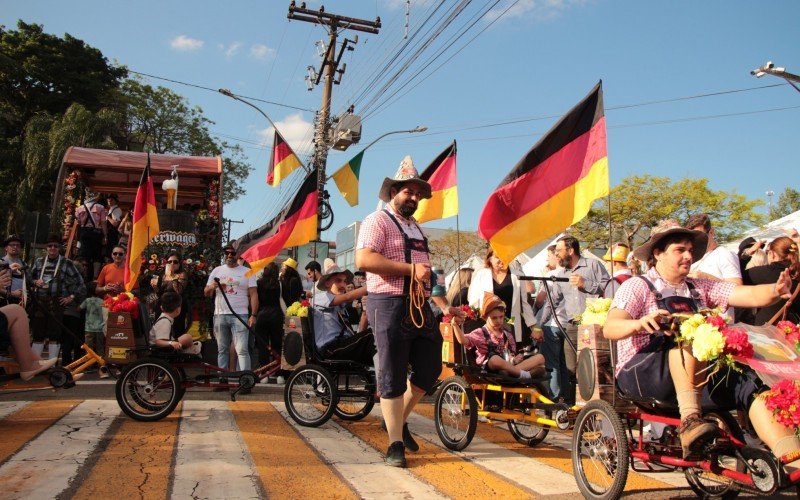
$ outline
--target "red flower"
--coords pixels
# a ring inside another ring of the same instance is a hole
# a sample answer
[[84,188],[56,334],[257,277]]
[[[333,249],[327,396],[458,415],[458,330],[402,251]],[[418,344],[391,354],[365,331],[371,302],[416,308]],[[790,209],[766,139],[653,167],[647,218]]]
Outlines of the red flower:
[[713,316],[706,317],[706,323],[712,324],[713,326],[717,327],[718,330],[722,331],[727,325],[724,319],[721,316],[715,315]]
[[788,340],[794,343],[800,341],[800,330],[797,325],[789,321],[783,321],[779,322],[775,325],[781,332],[785,334]]
[[787,427],[796,429],[800,424],[800,394],[797,385],[794,381],[786,380],[781,380],[774,385],[769,392],[764,393],[766,407],[773,412],[774,418],[780,423]]
[[752,345],[749,340],[747,332],[740,328],[727,328],[721,331],[725,338],[725,346],[724,353],[747,358],[750,358],[754,356],[754,350]]
[[307,300],[304,300],[300,301],[301,306],[305,307],[309,307],[310,306],[310,302]]

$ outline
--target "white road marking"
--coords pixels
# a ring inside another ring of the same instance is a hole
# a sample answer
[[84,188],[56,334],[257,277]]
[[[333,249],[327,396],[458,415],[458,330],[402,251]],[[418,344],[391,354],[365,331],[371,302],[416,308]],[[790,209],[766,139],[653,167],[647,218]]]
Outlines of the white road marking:
[[30,401],[10,401],[8,402],[0,402],[0,419],[5,418],[14,413],[20,410],[29,404],[30,404]]

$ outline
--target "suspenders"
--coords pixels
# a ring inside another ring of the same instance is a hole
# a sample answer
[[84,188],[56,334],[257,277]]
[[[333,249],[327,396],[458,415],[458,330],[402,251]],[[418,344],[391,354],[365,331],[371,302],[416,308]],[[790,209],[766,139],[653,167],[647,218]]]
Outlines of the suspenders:
[[[428,240],[424,235],[418,225],[415,224],[417,228],[423,236],[423,239],[410,238],[402,228],[394,215],[389,210],[383,209],[384,211],[394,223],[403,237],[404,241],[404,257],[406,263],[412,263],[412,250],[429,253]],[[410,287],[410,277],[405,275],[403,286],[403,294],[408,295]]]

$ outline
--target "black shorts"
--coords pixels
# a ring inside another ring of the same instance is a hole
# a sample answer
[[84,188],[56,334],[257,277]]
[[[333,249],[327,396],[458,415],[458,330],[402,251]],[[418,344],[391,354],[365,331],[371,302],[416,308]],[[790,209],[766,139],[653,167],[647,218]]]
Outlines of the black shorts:
[[80,256],[92,262],[101,262],[103,259],[103,235],[102,231],[98,229],[81,227],[79,230],[80,252]]
[[367,312],[369,324],[373,331],[378,354],[379,375],[378,386],[382,398],[396,398],[405,393],[407,386],[409,364],[411,368],[410,383],[426,392],[435,385],[442,368],[441,351],[443,341],[429,305],[426,301],[423,310],[426,320],[423,328],[416,328],[407,317],[409,309],[408,300],[405,296],[378,294],[370,294],[367,303]]
[[63,307],[58,302],[57,298],[45,297],[37,297],[32,308],[30,308],[29,315],[32,339],[36,342],[42,342],[46,339],[53,341],[60,342],[62,338],[62,330],[61,326],[63,315]]
[[[652,398],[662,402],[677,405],[677,398],[668,363],[668,351],[677,347],[673,336],[652,335],[649,343],[632,357],[620,371],[616,378],[617,386],[622,393],[635,397]],[[727,411],[738,410],[748,410],[754,397],[768,388],[751,369],[744,367],[742,373],[731,370],[723,369],[718,372],[702,387],[701,398],[701,406],[704,411],[721,410]]]
[[0,351],[5,351],[9,348],[10,344],[10,336],[9,329],[8,320],[5,314],[0,310]]

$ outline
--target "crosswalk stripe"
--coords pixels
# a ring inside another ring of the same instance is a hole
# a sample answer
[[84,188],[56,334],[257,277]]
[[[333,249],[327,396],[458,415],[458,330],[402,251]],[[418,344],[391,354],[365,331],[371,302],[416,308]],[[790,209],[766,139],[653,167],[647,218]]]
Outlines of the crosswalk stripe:
[[108,445],[74,495],[73,500],[87,500],[99,498],[142,498],[153,499],[166,498],[171,475],[167,473],[171,465],[182,402],[172,414],[157,422],[140,422],[124,416],[117,422],[118,426],[109,441]]
[[89,400],[81,403],[29,443],[0,467],[0,489],[5,499],[52,499],[67,489],[70,481],[77,473],[103,437],[119,411],[116,401]]
[[176,497],[190,496],[195,499],[240,498],[265,498],[258,475],[232,414],[229,408],[218,401],[203,401],[189,400],[184,402],[180,420],[172,491]]
[[[300,498],[314,498],[324,491],[324,497],[332,499],[356,499],[357,495],[342,478],[320,458],[310,444],[288,424],[273,406],[266,402],[239,401],[235,403],[228,403],[260,477],[268,498],[274,500]],[[297,473],[302,468],[302,477]]]
[[81,401],[67,400],[59,401],[44,401],[27,404],[17,409],[19,410],[4,417],[1,423],[3,431],[3,440],[0,440],[0,464],[6,460],[36,436],[44,431],[76,406]]
[[11,414],[16,412],[29,404],[29,402],[23,401],[14,401],[10,402],[4,402],[0,403],[0,419],[4,419]]
[[[444,494],[452,498],[462,498],[467,494],[480,492],[482,496],[497,496],[503,498],[531,498],[535,493],[531,490],[520,486],[521,483],[514,484],[499,476],[492,470],[487,470],[424,440],[416,440],[421,448],[416,453],[407,451],[406,456],[410,471],[419,478],[431,484]],[[374,409],[372,415],[363,421],[353,422],[341,422],[342,426],[377,450],[382,452],[388,447],[386,431],[380,429],[380,409]]]
[[352,435],[333,419],[318,428],[300,427],[288,416],[284,403],[280,402],[271,403],[291,425],[300,431],[321,455],[350,484],[361,498],[396,498],[400,499],[417,498],[431,499],[436,498],[446,498],[432,486],[418,479],[407,469],[388,467],[384,462],[382,454],[376,451],[373,447],[359,439],[353,439]]
[[[467,448],[461,452],[453,452],[469,461],[509,480],[522,485],[542,495],[560,495],[579,492],[577,486],[572,476],[558,469],[534,460],[519,453],[476,436]],[[409,427],[414,435],[432,443],[437,446],[444,448],[436,432],[434,421],[418,414],[412,414],[409,419]]]

